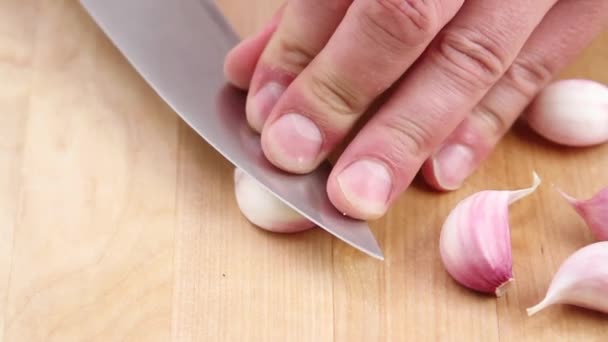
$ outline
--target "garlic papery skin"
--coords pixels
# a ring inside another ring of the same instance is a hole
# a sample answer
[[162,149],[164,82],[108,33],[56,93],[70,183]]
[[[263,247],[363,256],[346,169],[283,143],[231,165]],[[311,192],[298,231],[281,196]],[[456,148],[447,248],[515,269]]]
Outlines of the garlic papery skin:
[[536,305],[527,309],[528,316],[530,316],[554,304],[566,304],[573,305],[605,313],[608,313],[608,241],[602,241],[587,246],[579,250],[566,259],[555,274],[544,299]]
[[579,200],[567,194],[561,190],[557,189],[560,194],[567,200],[586,223],[595,238],[600,241],[608,241],[608,186],[598,192],[591,198],[587,200]]
[[274,232],[285,233],[293,233],[302,231],[315,227],[314,223],[308,220],[280,200],[274,195],[262,186],[259,182],[239,168],[235,168],[234,173],[235,195],[238,206],[244,216],[253,224],[263,229]]
[[556,143],[569,146],[588,146],[600,144],[608,141],[608,87],[600,83],[589,80],[577,79],[555,81],[541,91],[530,105],[524,118],[532,129],[545,138]]
[[451,211],[443,225],[440,237],[440,252],[442,261],[448,273],[460,284],[473,290],[485,293],[492,293],[499,297],[504,294],[513,280],[509,217],[509,205],[519,200],[535,191],[542,181],[535,172],[533,185],[525,189],[509,191],[505,190],[489,190],[478,192],[464,199]]

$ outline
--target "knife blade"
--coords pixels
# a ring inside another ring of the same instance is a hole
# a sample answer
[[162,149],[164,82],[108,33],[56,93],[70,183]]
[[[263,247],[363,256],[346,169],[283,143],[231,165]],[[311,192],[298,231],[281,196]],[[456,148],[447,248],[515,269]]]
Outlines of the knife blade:
[[288,174],[271,165],[263,155],[259,136],[247,124],[245,112],[245,94],[227,84],[223,74],[223,63],[226,53],[240,40],[214,3],[203,0],[80,0],[82,6],[132,66],[161,98],[195,131],[231,163],[256,179],[261,185],[303,216],[342,241],[373,257],[383,260],[383,254],[367,223],[344,216],[331,204],[325,189],[331,166],[326,162],[313,172],[305,175]]

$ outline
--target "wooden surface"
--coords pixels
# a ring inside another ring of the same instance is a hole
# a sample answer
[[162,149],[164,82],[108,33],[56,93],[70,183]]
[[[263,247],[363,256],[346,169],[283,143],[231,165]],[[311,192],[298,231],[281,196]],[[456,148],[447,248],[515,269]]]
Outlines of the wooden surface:
[[[528,319],[524,309],[541,299],[555,270],[568,255],[592,240],[583,223],[552,190],[551,183],[584,198],[608,183],[608,145],[590,149],[564,149],[548,144],[519,128],[509,135],[482,169],[460,191],[440,195],[415,184],[385,218],[371,223],[387,256],[384,262],[372,260],[318,230],[291,236],[270,235],[252,227],[240,215],[233,196],[232,167],[182,123],[140,79],[74,0],[0,0],[0,340],[7,341],[364,341],[608,341],[608,317],[572,307],[554,307]],[[516,284],[503,299],[479,296],[456,285],[441,267],[437,245],[441,222],[456,202],[474,191],[491,188],[503,189],[530,185],[532,169],[538,171],[545,182],[537,193],[512,207],[511,223]],[[249,34],[259,27],[279,4],[279,0],[221,0],[220,5],[241,35]],[[608,83],[608,33],[600,37],[563,76],[588,77]]]

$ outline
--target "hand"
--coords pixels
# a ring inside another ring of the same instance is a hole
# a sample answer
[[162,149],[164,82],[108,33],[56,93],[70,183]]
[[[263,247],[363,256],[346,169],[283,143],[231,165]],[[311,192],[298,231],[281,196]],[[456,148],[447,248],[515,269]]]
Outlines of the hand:
[[578,55],[608,23],[608,1],[604,0],[387,0],[291,0],[281,8],[268,25],[257,35],[242,42],[226,58],[225,73],[232,83],[249,91],[247,102],[247,119],[251,126],[262,134],[262,147],[267,158],[278,167],[294,173],[306,173],[316,168],[347,136],[355,123],[382,94],[385,98],[371,118],[356,135],[335,164],[327,185],[328,196],[340,211],[358,219],[374,219],[384,214],[391,204],[408,186],[421,168],[426,181],[438,189],[455,190],[488,156],[500,139],[539,90]]

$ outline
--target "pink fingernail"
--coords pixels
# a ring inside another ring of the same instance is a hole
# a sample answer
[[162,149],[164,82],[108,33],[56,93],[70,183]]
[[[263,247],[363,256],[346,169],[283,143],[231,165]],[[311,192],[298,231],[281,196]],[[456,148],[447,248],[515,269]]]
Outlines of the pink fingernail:
[[301,173],[310,171],[316,167],[317,160],[322,146],[322,136],[321,132],[314,122],[302,115],[294,113],[290,113],[282,116],[268,128],[266,147],[265,152],[268,152],[271,160],[288,171]]
[[266,120],[286,88],[282,85],[276,82],[270,82],[265,85],[248,101],[246,110],[249,122],[252,127],[259,132],[261,132]]
[[464,145],[456,144],[444,146],[435,156],[433,159],[433,167],[436,180],[440,187],[446,190],[453,190],[458,189],[473,170],[474,154],[470,148]]
[[354,162],[342,171],[337,178],[338,184],[346,200],[358,211],[364,215],[362,216],[373,218],[381,216],[387,210],[387,203],[392,187],[392,182],[390,174],[386,167],[380,162],[365,159]]

